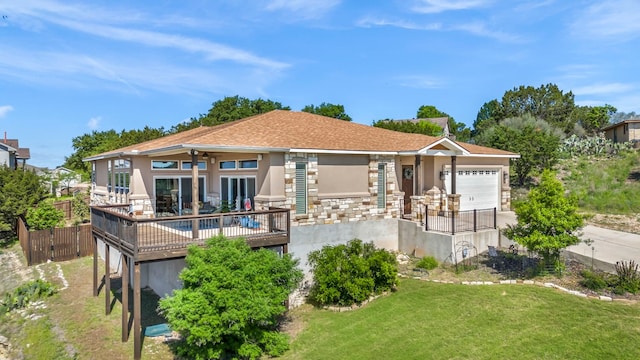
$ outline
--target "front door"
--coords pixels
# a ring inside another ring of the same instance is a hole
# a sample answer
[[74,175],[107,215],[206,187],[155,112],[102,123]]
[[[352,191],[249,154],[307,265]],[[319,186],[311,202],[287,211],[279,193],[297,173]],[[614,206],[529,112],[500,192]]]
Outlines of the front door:
[[413,165],[402,165],[402,190],[404,193],[404,214],[411,214],[411,196],[413,196],[414,182],[413,169]]

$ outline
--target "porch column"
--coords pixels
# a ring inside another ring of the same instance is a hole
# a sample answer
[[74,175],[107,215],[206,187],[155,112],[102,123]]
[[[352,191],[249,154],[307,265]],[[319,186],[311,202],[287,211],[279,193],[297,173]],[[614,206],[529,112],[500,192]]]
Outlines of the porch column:
[[[199,182],[198,151],[192,148],[191,153],[192,179],[192,215],[199,215]],[[198,220],[193,220],[192,225],[192,239],[198,239],[199,235]]]
[[452,171],[451,178],[451,194],[456,194],[456,181],[457,173],[456,166],[457,158],[454,154],[452,157],[451,155],[451,173]]
[[421,192],[422,186],[421,165],[421,156],[416,154],[415,159],[414,181],[414,195],[418,196],[421,195],[422,191]]
[[142,334],[141,333],[141,310],[140,267],[140,263],[135,261],[134,265],[133,292],[133,316],[134,320],[133,322],[134,344],[134,359],[137,360],[141,359]]
[[105,286],[104,285],[105,293],[105,315],[109,315],[111,311],[110,300],[110,247],[105,241],[105,274],[104,278]]
[[122,317],[121,322],[122,330],[122,342],[127,342],[129,333],[128,330],[129,315],[128,306],[129,305],[128,296],[129,278],[128,257],[123,254],[121,255],[122,269],[121,281],[122,287],[121,291],[122,297]]

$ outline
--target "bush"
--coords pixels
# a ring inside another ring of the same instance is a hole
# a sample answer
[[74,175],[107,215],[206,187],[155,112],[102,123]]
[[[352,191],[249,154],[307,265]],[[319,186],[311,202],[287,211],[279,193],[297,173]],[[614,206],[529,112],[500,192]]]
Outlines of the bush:
[[28,303],[34,300],[51,296],[56,292],[55,288],[51,283],[38,279],[38,280],[27,282],[10,293],[5,293],[4,298],[0,303],[0,315],[4,314],[14,309],[22,308],[28,305]]
[[311,300],[321,305],[335,304],[344,306],[362,302],[374,294],[393,289],[397,283],[397,262],[393,254],[383,249],[376,249],[372,243],[364,243],[358,239],[353,239],[345,245],[325,246],[320,250],[313,251],[309,255],[309,264],[312,268],[314,279],[309,296]]
[[630,293],[635,294],[640,290],[640,273],[638,273],[638,265],[632,260],[627,262],[623,261],[619,262],[616,262],[615,268],[617,276],[615,283],[615,287],[614,291],[618,294],[622,294],[626,292]]
[[579,284],[589,289],[594,291],[598,291],[603,289],[607,287],[607,282],[602,274],[598,273],[588,270],[584,270],[579,274],[584,278],[579,281]]
[[64,216],[63,211],[57,209],[49,202],[43,201],[39,203],[37,208],[28,209],[26,219],[31,230],[42,230],[54,228],[63,224]]
[[428,257],[424,257],[414,266],[417,268],[421,268],[427,270],[432,270],[434,269],[439,265],[436,259],[432,256],[426,256]]
[[188,359],[234,358],[251,359],[259,358],[265,353],[271,356],[278,356],[288,349],[288,337],[278,331],[283,314],[286,310],[284,303],[303,277],[302,271],[297,268],[297,262],[288,253],[281,257],[273,251],[266,249],[252,250],[243,239],[226,239],[223,235],[208,240],[205,248],[194,245],[189,247],[186,259],[186,266],[180,274],[184,288],[174,291],[172,295],[160,300],[159,309],[168,321],[172,329],[180,333],[184,338],[176,347],[179,354]]

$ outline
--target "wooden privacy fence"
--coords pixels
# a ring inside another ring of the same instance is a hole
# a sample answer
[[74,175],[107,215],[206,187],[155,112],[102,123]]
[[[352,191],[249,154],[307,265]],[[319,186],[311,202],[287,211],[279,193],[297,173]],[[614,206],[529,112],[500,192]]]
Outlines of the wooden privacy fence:
[[57,201],[53,203],[53,205],[56,209],[61,210],[64,214],[66,220],[71,219],[73,216],[73,208],[72,201],[70,200],[65,200],[63,201]]
[[29,231],[24,221],[21,217],[18,221],[18,237],[29,266],[42,263],[49,261],[64,261],[86,256],[92,255],[94,244],[92,237],[91,224],[84,224],[72,227],[58,228],[47,230]]

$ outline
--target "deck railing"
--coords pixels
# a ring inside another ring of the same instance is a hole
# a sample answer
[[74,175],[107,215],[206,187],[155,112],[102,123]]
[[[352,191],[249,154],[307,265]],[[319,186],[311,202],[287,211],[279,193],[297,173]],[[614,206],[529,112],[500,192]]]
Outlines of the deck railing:
[[474,232],[485,229],[497,229],[497,208],[485,209],[480,209],[452,212],[450,211],[430,212],[428,206],[425,206],[425,230],[454,234],[458,233],[467,232]]
[[260,211],[220,213],[201,215],[192,215],[151,218],[140,218],[129,215],[128,206],[114,205],[114,206],[91,207],[91,221],[94,233],[129,254],[135,257],[141,254],[155,252],[168,252],[185,249],[190,244],[204,244],[205,240],[214,236],[222,234],[229,238],[243,237],[250,241],[269,245],[272,240],[286,238],[288,243],[290,209],[275,209]]

